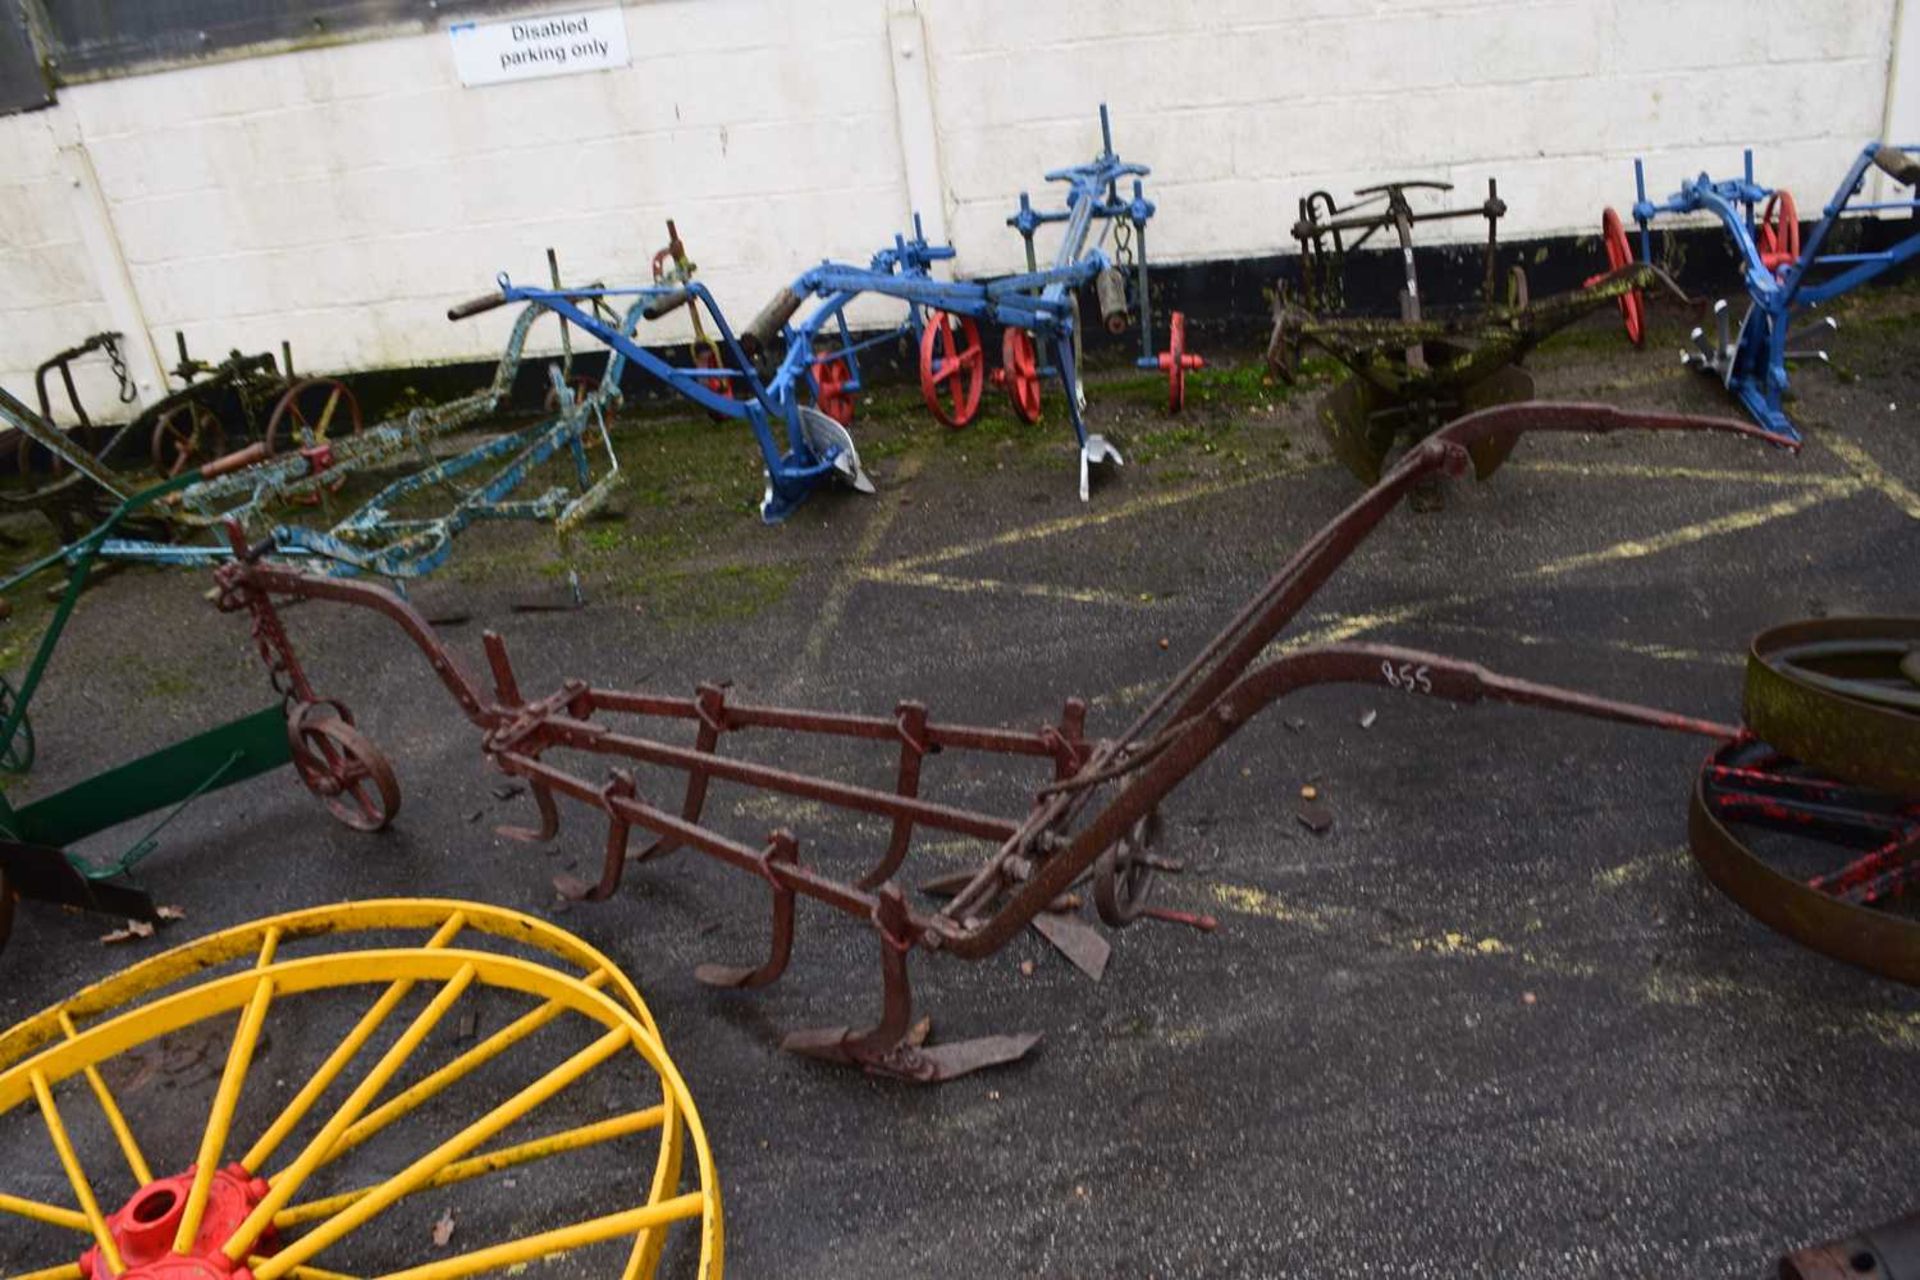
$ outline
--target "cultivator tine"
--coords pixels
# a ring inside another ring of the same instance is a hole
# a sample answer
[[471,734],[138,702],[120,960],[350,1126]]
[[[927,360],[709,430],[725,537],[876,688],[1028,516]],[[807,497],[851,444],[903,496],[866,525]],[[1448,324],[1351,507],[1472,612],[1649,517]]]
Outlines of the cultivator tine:
[[627,858],[631,824],[613,802],[620,799],[634,799],[637,794],[636,781],[628,770],[614,769],[609,771],[609,780],[601,789],[601,806],[609,816],[609,829],[605,843],[602,875],[596,884],[566,873],[557,874],[553,879],[554,888],[564,897],[572,901],[603,901],[617,890]]
[[752,989],[768,985],[783,974],[790,960],[793,938],[796,893],[781,881],[773,869],[776,865],[798,865],[798,844],[791,832],[783,829],[772,833],[769,844],[760,859],[760,871],[771,887],[773,908],[769,958],[758,967],[738,967],[705,963],[695,970],[696,980],[713,987]]
[[505,824],[495,827],[496,834],[506,839],[533,844],[549,842],[557,836],[560,826],[559,812],[551,789],[545,782],[531,779],[529,787],[538,809],[539,827]]
[[[895,719],[901,741],[901,750],[895,792],[903,797],[914,798],[918,797],[922,763],[928,751],[926,736],[928,713],[924,704],[904,700],[895,708]],[[910,845],[914,826],[912,818],[902,814],[894,820],[889,847],[880,862],[856,882],[857,888],[872,890],[889,880],[903,863]]]
[[1024,1057],[1040,1040],[1039,1034],[996,1035],[931,1047],[915,1044],[907,956],[919,938],[900,889],[893,885],[881,890],[873,919],[882,946],[883,1008],[879,1023],[859,1032],[842,1026],[790,1033],[782,1043],[783,1050],[846,1065],[858,1065],[869,1072],[915,1083],[937,1083]]
[[[718,685],[703,683],[697,689],[695,707],[699,723],[694,749],[704,755],[713,755],[720,736],[726,727],[726,690]],[[680,817],[688,823],[697,822],[702,814],[710,780],[708,772],[694,768],[689,771]],[[644,849],[633,855],[632,861],[645,862],[665,855],[681,847],[682,840],[668,834],[660,834]]]

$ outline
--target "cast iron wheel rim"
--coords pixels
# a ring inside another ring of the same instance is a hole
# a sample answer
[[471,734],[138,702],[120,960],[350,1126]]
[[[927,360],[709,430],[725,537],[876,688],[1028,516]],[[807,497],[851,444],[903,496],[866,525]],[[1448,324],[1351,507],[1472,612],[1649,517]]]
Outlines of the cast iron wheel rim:
[[[1920,986],[1920,915],[1916,915],[1916,887],[1920,885],[1920,804],[1836,781],[1783,755],[1757,737],[1723,745],[1705,760],[1694,788],[1690,811],[1690,849],[1706,875],[1724,892],[1758,920],[1809,949],[1900,982]],[[1749,831],[1766,833],[1766,854],[1746,837]],[[1814,862],[1822,866],[1817,875],[1804,874]],[[1793,874],[1776,863],[1794,862]]]
[[357,435],[364,425],[360,407],[351,389],[342,380],[331,378],[308,378],[295,383],[276,402],[263,437],[269,456],[279,453],[283,444],[299,447],[315,447],[331,440]]
[[226,452],[224,431],[216,414],[196,400],[169,410],[155,423],[151,443],[151,455],[154,466],[162,476],[173,477],[192,466],[220,457]]
[[1768,629],[1755,637],[1749,650],[1743,697],[1743,718],[1752,731],[1784,752],[1841,780],[1890,794],[1920,798],[1920,684],[1907,668],[1920,648],[1920,618],[1864,616],[1801,620]]
[[[491,1274],[576,1248],[586,1271],[654,1277],[670,1244],[703,1280],[720,1277],[724,1244],[718,1181],[698,1111],[633,984],[600,953],[545,922],[476,903],[397,900],[340,904],[252,922],[145,960],[0,1034],[0,1144],[66,1183],[80,1208],[0,1197],[9,1246],[26,1245],[31,1275],[106,1276],[117,1253],[127,1280],[228,1273],[232,1256],[263,1280],[325,1274]],[[531,1212],[507,1225],[481,1214],[460,1217],[451,1258],[427,1231],[452,1198],[438,1188],[532,1170],[537,1178],[512,1198]],[[530,1009],[470,1047],[448,1033],[458,1019],[503,1011]],[[442,1130],[401,1123],[427,1103],[460,1111],[461,1133],[435,1148]],[[199,1034],[211,1069],[176,1081],[178,1046]],[[179,1222],[197,1197],[207,1212],[171,1264]],[[612,1193],[603,1168],[612,1160],[640,1167]],[[69,1129],[65,1118],[85,1111],[108,1122]],[[272,1044],[272,1069],[256,1069],[257,1049]],[[274,1077],[298,1087],[262,1099]],[[580,1158],[602,1146],[599,1177]],[[158,1079],[168,1095],[134,1097]],[[500,1103],[502,1080],[520,1092]]]
[[851,372],[845,358],[824,356],[813,363],[812,372],[817,389],[814,406],[843,426],[850,426],[855,414],[855,403],[851,392],[846,389],[851,380]]
[[[23,714],[17,727],[13,739],[0,748],[0,771],[23,776],[30,771],[36,757],[36,742],[29,714]],[[12,685],[4,676],[0,676],[0,724],[14,711],[16,693]]]
[[[979,411],[985,377],[985,362],[978,326],[972,318],[939,311],[926,320],[920,343],[920,379],[923,399],[934,418],[950,429],[959,431],[971,423]],[[951,404],[943,402],[941,394],[944,386]]]
[[70,466],[63,456],[47,448],[27,433],[16,429],[17,438],[16,451],[17,470],[23,479],[28,478],[44,461],[44,470],[50,479],[60,479],[69,472]]
[[[712,370],[718,370],[724,368],[722,359],[718,351],[711,346],[695,345],[693,352],[693,363],[696,368]],[[706,389],[716,395],[729,399],[735,399],[732,380],[724,377],[712,377],[699,380]]]
[[[1633,257],[1621,218],[1610,205],[1603,210],[1603,243],[1610,272],[1619,270],[1631,264]],[[1635,288],[1622,295],[1617,301],[1626,333],[1631,343],[1637,347],[1644,345],[1645,335],[1643,290]]]
[[1136,822],[1128,834],[1104,851],[1096,861],[1093,870],[1093,897],[1098,918],[1111,927],[1123,928],[1138,920],[1144,912],[1156,877],[1156,870],[1152,863],[1152,850],[1158,839],[1161,824],[1158,810],[1153,810]]
[[1800,225],[1795,201],[1790,191],[1781,187],[1770,194],[1764,203],[1756,225],[1756,242],[1763,264],[1778,276],[1782,276],[1799,259],[1801,250]]
[[342,823],[358,831],[373,832],[384,830],[396,816],[401,802],[400,788],[389,761],[370,739],[326,704],[304,704],[289,715],[288,728],[294,766],[303,783]]
[[1009,398],[1015,414],[1022,422],[1032,425],[1040,420],[1042,409],[1042,386],[1039,374],[1036,345],[1030,331],[1009,327],[1003,334],[1002,364]]

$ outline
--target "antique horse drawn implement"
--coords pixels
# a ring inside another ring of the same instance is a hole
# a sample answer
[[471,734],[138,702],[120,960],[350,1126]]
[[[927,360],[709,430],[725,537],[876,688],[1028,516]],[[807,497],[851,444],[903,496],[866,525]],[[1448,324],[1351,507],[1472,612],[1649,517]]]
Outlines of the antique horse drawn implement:
[[[1532,303],[1522,267],[1511,268],[1499,293],[1497,224],[1508,210],[1490,179],[1487,200],[1476,206],[1415,211],[1405,192],[1416,189],[1452,190],[1443,182],[1397,182],[1360,190],[1354,203],[1340,207],[1326,191],[1304,198],[1291,234],[1300,243],[1303,291],[1297,300],[1282,286],[1276,293],[1267,361],[1271,370],[1285,382],[1293,383],[1306,348],[1318,347],[1342,364],[1350,374],[1327,395],[1319,416],[1334,454],[1365,484],[1377,481],[1396,442],[1421,439],[1458,416],[1493,405],[1530,399],[1534,380],[1519,364],[1533,348],[1560,329],[1610,301],[1626,298],[1657,278],[1654,268],[1624,266],[1579,290]],[[1488,224],[1481,306],[1465,313],[1436,316],[1422,299],[1414,255],[1413,230],[1420,222],[1482,216]],[[1388,227],[1396,234],[1403,274],[1396,318],[1347,314],[1346,257]],[[1505,459],[1502,441],[1486,441],[1475,452],[1476,471],[1484,479]]]
[[[1824,351],[1789,351],[1789,330],[1795,315],[1823,304],[1920,255],[1920,231],[1914,231],[1882,251],[1822,252],[1837,226],[1847,217],[1905,211],[1920,217],[1920,144],[1889,145],[1874,141],[1863,146],[1805,238],[1792,193],[1754,182],[1752,150],[1745,151],[1743,177],[1716,181],[1703,172],[1659,204],[1648,199],[1642,160],[1635,160],[1636,201],[1631,212],[1639,232],[1641,262],[1652,263],[1652,222],[1660,216],[1708,213],[1719,220],[1733,244],[1750,301],[1737,332],[1731,331],[1725,301],[1715,304],[1713,337],[1700,328],[1692,330],[1693,351],[1682,353],[1688,365],[1718,378],[1763,428],[1797,442],[1801,436],[1782,407],[1789,390],[1788,362],[1799,359],[1826,360]],[[1633,253],[1621,219],[1611,206],[1603,211],[1603,246],[1615,275]],[[1911,189],[1908,198],[1855,204],[1870,168]],[[1623,307],[1629,340],[1639,346],[1645,338],[1640,299],[1631,296]]]
[[[17,1280],[189,1280],[206,1277],[311,1280],[347,1275],[439,1280],[562,1264],[568,1273],[646,1280],[663,1273],[719,1280],[724,1262],[723,1212],[713,1156],[692,1097],[634,983],[605,956],[574,936],[532,917],[472,902],[382,899],[317,907],[230,928],[141,961],[0,1033],[0,1272]],[[476,1041],[456,1027],[505,1022]],[[472,1207],[475,1196],[513,1207],[494,1215]],[[176,1122],[198,1106],[194,1128]]]
[[[317,696],[296,664],[271,673],[280,702],[19,806],[0,790],[0,947],[11,933],[16,897],[38,899],[152,921],[155,908],[146,894],[120,880],[157,847],[157,836],[181,809],[203,795],[290,763],[302,781],[342,822],[364,831],[380,830],[390,822],[401,800],[398,785],[386,758],[355,726],[344,704]],[[0,676],[0,772],[24,776],[34,764],[35,743],[29,710],[102,547],[125,521],[186,488],[259,464],[265,445],[258,444],[130,495],[79,543],[47,555],[0,580],[0,597],[43,572],[65,565],[67,584],[18,688]],[[98,863],[72,848],[89,837],[148,815],[159,815],[116,858]],[[279,651],[263,641],[263,655]]]
[[[872,1029],[798,1032],[786,1038],[789,1049],[916,1080],[938,1080],[1021,1056],[1038,1037],[1005,1035],[927,1048],[913,1025],[906,958],[916,947],[976,959],[991,955],[1027,926],[1076,902],[1068,896],[1085,883],[1100,919],[1115,928],[1146,918],[1179,918],[1147,903],[1156,874],[1175,867],[1154,850],[1160,801],[1246,722],[1290,691],[1321,683],[1373,682],[1462,702],[1492,699],[1704,736],[1727,750],[1751,743],[1748,730],[1494,674],[1471,662],[1391,646],[1339,644],[1262,657],[1282,628],[1397,503],[1428,475],[1463,473],[1488,442],[1504,450],[1524,431],[1719,430],[1777,444],[1764,430],[1731,420],[1623,411],[1600,405],[1529,402],[1480,411],[1419,442],[1383,480],[1306,544],[1136,720],[1115,738],[1092,740],[1085,732],[1086,702],[1068,700],[1058,721],[1033,732],[938,721],[919,703],[903,702],[887,717],[735,703],[721,685],[704,685],[690,698],[617,690],[571,679],[546,696],[525,695],[500,636],[484,636],[491,688],[473,678],[415,609],[377,586],[302,574],[235,540],[236,558],[216,570],[219,608],[250,613],[255,635],[278,645],[277,664],[296,668],[275,600],[331,600],[381,612],[402,627],[483,738],[483,751],[496,770],[527,783],[541,815],[538,828],[504,833],[542,841],[557,835],[561,798],[596,809],[608,819],[604,867],[597,883],[561,882],[570,896],[602,899],[617,889],[625,864],[688,849],[763,878],[770,892],[771,952],[757,966],[704,965],[697,976],[718,987],[758,987],[779,978],[792,952],[796,900],[805,897],[873,924],[882,961],[883,1015]],[[727,835],[703,818],[713,783],[732,783],[891,823],[885,849],[861,875],[842,878],[803,858],[798,836],[782,827],[757,844]],[[897,752],[896,786],[888,791],[718,753],[723,736],[754,731],[871,743]],[[991,813],[920,798],[924,759],[942,751],[1032,758],[1047,770],[1024,814]],[[937,912],[914,907],[895,880],[919,831],[979,840],[989,853]],[[548,757],[577,755],[658,768],[677,784],[673,800],[618,766],[596,780]],[[694,732],[691,745],[626,731],[603,717],[630,716],[684,724]],[[1820,932],[1815,944],[1842,954],[1843,944]]]
[[[98,429],[74,383],[73,365],[96,352],[106,357],[120,386],[120,403],[131,403],[135,393],[119,348],[123,335],[103,332],[45,361],[36,371],[37,415],[9,395],[0,407],[15,432],[18,469],[23,479],[46,478],[7,502],[44,512],[63,542],[76,541],[151,474],[169,478],[228,452],[229,442],[260,440],[271,455],[283,445],[309,449],[358,431],[361,413],[350,389],[336,378],[296,378],[289,345],[283,343],[279,363],[271,353],[244,354],[236,350],[216,366],[189,356],[184,334],[176,334],[180,362],[169,372],[182,386],[111,431],[94,447]],[[47,376],[57,372],[75,432],[58,428]]]
[[[652,379],[718,417],[747,422],[761,451],[767,482],[760,512],[769,523],[782,520],[821,483],[836,478],[863,492],[873,491],[848,429],[863,381],[860,353],[902,339],[918,349],[922,396],[933,415],[950,428],[963,428],[976,417],[988,377],[979,321],[1003,325],[1003,366],[998,377],[1023,420],[1039,419],[1043,375],[1060,377],[1079,451],[1081,498],[1088,497],[1091,466],[1122,461],[1112,444],[1085,429],[1079,395],[1075,289],[1094,284],[1108,328],[1120,331],[1138,314],[1143,354],[1136,363],[1167,372],[1172,408],[1183,404],[1186,373],[1202,363],[1185,349],[1184,317],[1172,316],[1168,352],[1153,354],[1144,235],[1154,209],[1139,180],[1151,171],[1115,155],[1104,106],[1101,111],[1103,150],[1089,163],[1050,172],[1046,179],[1068,184],[1065,209],[1037,211],[1025,195],[1010,221],[1025,239],[1030,270],[990,282],[938,280],[932,265],[954,258],[953,248],[929,245],[920,227],[875,254],[865,267],[825,261],[781,288],[745,329],[737,330],[677,254],[671,273],[657,256],[652,286],[574,289],[528,287],[500,275],[497,290],[448,311],[456,319],[518,301],[548,309],[598,339]],[[634,341],[632,329],[582,308],[629,296],[643,319],[658,320],[685,306],[693,316],[694,358],[689,365],[675,365]],[[907,314],[898,327],[860,337],[851,332],[845,308],[863,294],[904,301]],[[1034,266],[1037,229],[1053,221],[1066,224],[1052,266]],[[1114,233],[1114,258],[1090,242],[1098,223]],[[1132,178],[1132,197],[1121,196],[1119,183]],[[1041,350],[1052,352],[1052,364],[1040,364]]]
[[[447,559],[455,536],[476,519],[535,519],[554,523],[563,537],[611,493],[618,467],[604,420],[617,398],[622,361],[615,357],[598,385],[570,376],[564,363],[549,367],[548,413],[531,426],[499,436],[449,458],[436,457],[431,447],[438,438],[494,414],[509,398],[530,330],[543,311],[529,306],[518,316],[490,383],[472,393],[361,429],[354,408],[354,434],[342,440],[319,439],[242,471],[191,484],[166,509],[171,536],[108,537],[98,548],[102,558],[172,564],[201,564],[219,561],[229,554],[223,527],[232,519],[258,534],[271,530],[282,553],[314,558],[335,574],[377,573],[397,580],[427,574]],[[342,516],[329,501],[349,477],[411,455],[421,464]],[[572,462],[571,479],[529,499],[515,497],[544,463],[558,455]],[[330,522],[324,530],[282,522],[281,508],[290,505],[320,508]],[[453,501],[426,515],[414,515],[402,506],[436,492],[450,494]],[[600,476],[594,477],[588,444],[607,458]],[[475,471],[486,477],[470,489],[460,483]],[[613,321],[630,328],[634,315]]]

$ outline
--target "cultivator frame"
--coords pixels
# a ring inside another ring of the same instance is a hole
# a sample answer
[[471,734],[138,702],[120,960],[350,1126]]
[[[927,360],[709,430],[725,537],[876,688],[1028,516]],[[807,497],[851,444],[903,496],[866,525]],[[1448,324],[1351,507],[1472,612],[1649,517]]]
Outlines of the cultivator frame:
[[[271,452],[283,425],[292,433],[301,397],[319,385],[346,397],[350,427],[357,430],[360,415],[349,390],[333,379],[298,379],[293,375],[290,345],[283,343],[278,363],[271,353],[244,354],[236,349],[217,366],[190,356],[184,333],[175,333],[180,362],[168,373],[183,385],[114,429],[97,449],[88,445],[97,428],[74,382],[73,364],[97,352],[106,356],[120,386],[119,402],[130,405],[137,394],[119,349],[125,335],[105,331],[47,359],[35,371],[38,413],[0,389],[0,417],[14,428],[17,466],[24,480],[42,467],[50,473],[48,482],[19,495],[5,495],[8,505],[42,511],[64,542],[76,541],[137,487],[135,472],[124,467],[129,452],[145,443],[144,463],[164,478],[192,471],[195,465],[226,453],[227,428],[216,409],[221,397],[232,395],[242,414],[240,435],[261,439]],[[47,381],[56,372],[77,430],[57,426]]]
[[[1107,110],[1101,106],[1102,151],[1092,162],[1049,172],[1048,181],[1068,184],[1065,208],[1040,211],[1025,193],[1009,222],[1023,235],[1030,266],[1026,273],[985,283],[934,279],[934,264],[954,258],[953,248],[928,244],[917,215],[912,236],[899,235],[864,267],[825,261],[781,288],[745,329],[736,331],[705,284],[693,279],[672,223],[667,260],[656,255],[653,286],[567,289],[518,285],[502,272],[496,291],[449,309],[453,320],[521,301],[553,312],[601,342],[650,378],[719,418],[747,422],[760,449],[768,483],[760,511],[767,522],[783,520],[823,481],[836,477],[860,492],[873,492],[847,427],[864,382],[858,356],[873,347],[905,339],[919,351],[923,398],[937,419],[957,430],[977,414],[987,374],[978,321],[1004,326],[1002,382],[1023,419],[1038,420],[1042,377],[1058,375],[1079,449],[1080,497],[1088,499],[1092,466],[1123,461],[1113,444],[1086,430],[1079,391],[1076,289],[1095,283],[1110,329],[1138,314],[1142,345],[1139,365],[1167,372],[1171,408],[1184,404],[1185,375],[1204,361],[1186,351],[1184,317],[1174,314],[1167,353],[1153,353],[1144,228],[1155,211],[1140,180],[1151,171],[1114,153]],[[628,297],[641,319],[658,320],[685,306],[694,319],[694,360],[676,366],[635,342],[633,329],[582,308]],[[904,301],[908,314],[898,327],[856,338],[844,312],[862,294]],[[1038,267],[1034,242],[1040,226],[1063,222],[1063,238],[1050,267]],[[1089,242],[1098,223],[1115,231],[1117,261]],[[1119,194],[1126,179],[1134,181],[1131,199]],[[1037,350],[1051,350],[1052,364],[1041,365]]]
[[[437,438],[489,416],[506,403],[520,367],[527,336],[542,310],[530,306],[517,318],[491,382],[471,394],[361,429],[337,443],[323,438],[244,470],[190,485],[179,493],[168,517],[178,528],[173,537],[108,537],[98,549],[104,559],[194,565],[219,562],[229,554],[223,527],[236,519],[255,536],[270,532],[280,553],[314,560],[329,574],[375,573],[398,582],[428,574],[446,561],[456,535],[477,519],[534,519],[551,522],[563,539],[607,499],[617,481],[618,463],[607,432],[606,417],[618,400],[622,360],[614,358],[597,386],[583,387],[560,363],[549,368],[551,416],[446,459],[435,458],[430,446]],[[330,510],[330,498],[351,474],[385,464],[410,452],[422,465],[321,530],[287,523],[267,524],[277,509],[291,504]],[[540,464],[561,453],[572,459],[576,489],[561,486],[530,499],[514,498]],[[407,498],[442,488],[455,495],[450,509],[425,519],[396,515],[395,508]],[[586,443],[596,432],[608,464],[597,478],[592,472]],[[473,490],[459,484],[468,474],[498,466]],[[180,531],[211,536],[207,542],[181,540]],[[637,319],[631,314],[618,322],[630,327]]]
[[[1859,253],[1822,253],[1834,228],[1845,216],[1906,211],[1920,217],[1920,144],[1887,144],[1869,141],[1857,154],[1809,234],[1802,238],[1798,212],[1790,191],[1760,185],[1754,180],[1753,151],[1745,150],[1742,178],[1716,181],[1705,172],[1683,182],[1677,192],[1657,204],[1647,197],[1644,160],[1634,161],[1636,200],[1632,209],[1643,265],[1652,263],[1652,222],[1663,216],[1710,213],[1723,225],[1734,247],[1750,302],[1737,333],[1730,330],[1726,301],[1715,303],[1713,338],[1698,326],[1690,333],[1694,350],[1682,353],[1687,365],[1717,377],[1761,427],[1798,443],[1802,436],[1784,410],[1789,362],[1802,359],[1827,360],[1825,351],[1791,351],[1787,346],[1793,316],[1819,306],[1920,255],[1920,231],[1913,232],[1885,250]],[[1873,167],[1914,191],[1908,199],[1854,203]],[[1617,268],[1630,253],[1618,214],[1611,207],[1603,211],[1603,242],[1610,264]],[[1644,338],[1637,305],[1626,317],[1629,338],[1638,346]],[[1810,271],[1837,272],[1810,279]]]
[[[1450,182],[1398,181],[1358,190],[1355,201],[1342,207],[1324,190],[1303,198],[1291,233],[1300,245],[1303,292],[1297,302],[1283,285],[1276,290],[1267,359],[1270,371],[1291,385],[1307,348],[1319,348],[1341,363],[1350,374],[1327,395],[1320,412],[1321,425],[1336,456],[1362,483],[1375,484],[1396,442],[1421,439],[1465,413],[1532,398],[1534,382],[1520,364],[1535,346],[1607,302],[1632,296],[1659,277],[1654,268],[1625,265],[1575,291],[1532,302],[1523,267],[1508,270],[1504,299],[1498,291],[1498,223],[1508,210],[1491,178],[1486,200],[1477,206],[1415,211],[1407,190],[1451,191]],[[1422,300],[1412,237],[1416,224],[1471,217],[1485,218],[1487,230],[1481,306],[1473,313],[1431,318]],[[1345,256],[1390,227],[1397,241],[1403,273],[1396,318],[1336,314],[1347,310]],[[1506,457],[1500,441],[1480,444],[1473,460],[1482,479]]]
[[[713,986],[752,988],[777,980],[792,954],[797,900],[806,898],[872,924],[882,963],[882,1013],[874,1027],[794,1032],[787,1049],[908,1079],[933,1082],[1020,1057],[1039,1037],[999,1036],[929,1047],[914,1021],[906,959],[915,948],[980,960],[1031,925],[1092,968],[1104,962],[1106,941],[1073,914],[1084,883],[1102,922],[1118,928],[1147,917],[1205,923],[1151,907],[1146,900],[1156,874],[1179,869],[1153,849],[1160,802],[1243,725],[1291,691],[1326,682],[1376,683],[1464,703],[1492,700],[1702,736],[1721,746],[1752,741],[1743,728],[1499,675],[1468,661],[1386,645],[1333,644],[1264,657],[1268,645],[1388,512],[1429,476],[1463,474],[1483,447],[1507,448],[1524,432],[1717,431],[1778,444],[1768,432],[1734,420],[1618,410],[1604,405],[1533,402],[1495,407],[1459,420],[1415,446],[1385,478],[1307,543],[1119,736],[1088,738],[1085,701],[1067,700],[1058,721],[1030,731],[937,721],[922,704],[903,701],[889,718],[736,703],[721,685],[704,685],[690,698],[612,689],[573,679],[543,697],[525,695],[501,637],[483,637],[491,688],[472,678],[417,610],[377,586],[302,575],[235,539],[235,557],[216,571],[219,609],[251,614],[255,635],[274,637],[276,661],[294,664],[276,600],[331,600],[384,614],[407,634],[482,737],[482,751],[494,769],[527,783],[539,812],[539,826],[502,832],[532,842],[556,837],[562,798],[595,810],[607,820],[603,867],[592,884],[563,877],[559,887],[572,898],[603,899],[616,889],[626,864],[689,849],[760,878],[768,886],[771,932],[768,954],[755,965],[704,965],[696,975]],[[830,874],[805,860],[798,836],[782,827],[756,845],[727,836],[704,821],[710,785],[739,784],[890,822],[887,846],[854,877]],[[718,753],[723,737],[753,732],[860,740],[898,752],[894,789],[887,791]],[[1026,814],[1012,816],[921,799],[924,760],[941,750],[1014,757],[1045,765]],[[951,899],[937,911],[919,910],[895,881],[919,831],[978,840],[989,853],[972,872],[937,885]],[[622,730],[611,716],[633,716],[691,728],[691,744]],[[600,781],[546,758],[572,752],[615,762]],[[651,765],[682,781],[657,795],[630,770]]]

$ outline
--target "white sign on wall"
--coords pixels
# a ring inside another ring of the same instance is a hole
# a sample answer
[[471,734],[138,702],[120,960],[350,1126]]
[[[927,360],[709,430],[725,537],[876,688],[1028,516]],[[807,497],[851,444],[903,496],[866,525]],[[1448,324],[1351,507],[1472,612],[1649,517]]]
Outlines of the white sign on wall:
[[622,67],[631,64],[622,10],[616,7],[577,13],[552,14],[486,23],[466,22],[454,24],[449,29],[457,70],[463,85],[473,86]]

